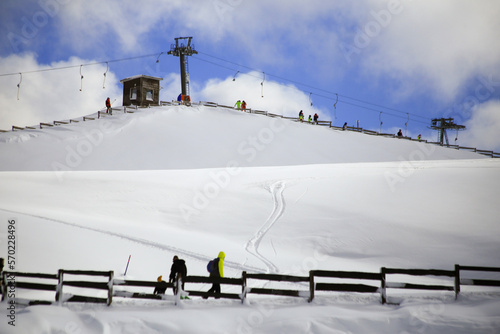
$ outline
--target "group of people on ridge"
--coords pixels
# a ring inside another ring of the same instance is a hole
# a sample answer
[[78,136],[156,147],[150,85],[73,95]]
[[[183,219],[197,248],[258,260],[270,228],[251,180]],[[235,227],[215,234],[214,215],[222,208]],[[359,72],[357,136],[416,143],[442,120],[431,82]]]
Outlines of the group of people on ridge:
[[236,105],[234,105],[237,110],[241,110],[246,111],[246,107],[247,105],[245,101],[238,100],[235,104]]
[[[169,278],[169,283],[173,283],[173,291],[174,295],[178,295],[179,290],[184,291],[185,278],[187,275],[187,268],[184,260],[175,255],[173,258],[173,262],[171,268]],[[216,278],[224,277],[223,269],[224,265],[225,253],[221,251],[218,255],[218,257],[210,261],[207,268],[210,274],[209,277]],[[212,287],[204,294],[203,298],[206,299],[213,295],[217,300],[220,296],[221,290],[220,283],[214,281]],[[157,279],[158,282],[154,290],[154,294],[165,294],[168,284],[163,280],[163,276],[160,275]],[[181,299],[188,298],[181,295]]]
[[[309,123],[313,122],[317,124],[318,122],[319,117],[317,113],[316,112],[312,118],[311,115],[309,115],[308,120]],[[300,122],[303,122],[304,118],[304,115],[302,110],[300,110],[299,114],[299,118]]]
[[183,104],[190,105],[191,100],[189,95],[185,95],[181,93],[180,95],[179,93],[177,100],[180,103],[178,104]]

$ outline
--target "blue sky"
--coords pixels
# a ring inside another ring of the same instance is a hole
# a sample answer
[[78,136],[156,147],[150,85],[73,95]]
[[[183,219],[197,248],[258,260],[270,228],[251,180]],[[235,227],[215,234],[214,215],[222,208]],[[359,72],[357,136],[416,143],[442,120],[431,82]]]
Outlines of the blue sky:
[[[232,104],[238,99],[245,99],[250,107],[294,116],[302,108],[306,114],[318,113],[321,118],[354,125],[358,119],[362,127],[380,131],[394,133],[400,128],[413,138],[421,132],[427,139],[436,140],[437,134],[428,129],[431,118],[450,117],[469,128],[459,134],[458,144],[500,151],[500,43],[497,38],[500,27],[500,2],[493,0],[419,0],[297,1],[225,0],[157,1],[3,0],[0,5],[0,129],[10,129],[12,125],[23,126],[86,115],[104,107],[104,99],[109,95],[117,106],[121,104],[122,87],[118,80],[142,73],[162,77],[161,100],[175,99],[180,90],[178,58],[166,54],[175,37],[191,35],[198,54],[189,59],[192,97],[194,101],[201,100]],[[453,144],[457,133],[449,133],[450,140]],[[68,68],[55,71],[39,71],[62,67]],[[112,61],[149,55],[125,61]]]

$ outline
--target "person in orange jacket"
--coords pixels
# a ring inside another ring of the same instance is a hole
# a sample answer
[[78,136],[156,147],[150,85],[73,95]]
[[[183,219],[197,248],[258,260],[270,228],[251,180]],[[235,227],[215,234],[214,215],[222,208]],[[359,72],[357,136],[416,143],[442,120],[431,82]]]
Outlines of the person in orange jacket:
[[110,113],[109,110],[110,112],[111,106],[111,102],[109,97],[108,97],[105,102],[106,108],[107,108],[106,113]]

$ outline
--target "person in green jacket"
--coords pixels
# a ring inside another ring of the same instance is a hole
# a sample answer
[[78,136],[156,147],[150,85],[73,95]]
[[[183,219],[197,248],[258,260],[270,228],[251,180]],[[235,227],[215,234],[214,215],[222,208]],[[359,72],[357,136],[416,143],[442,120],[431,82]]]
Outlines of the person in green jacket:
[[[216,278],[220,278],[224,277],[223,269],[225,256],[225,253],[221,251],[216,259],[213,260],[213,269],[210,273],[210,277]],[[214,282],[210,290],[207,291],[207,292],[203,298],[206,299],[213,294],[216,299],[220,298],[220,294],[221,290],[220,283],[218,283]]]
[[241,102],[239,99],[235,104],[236,109],[239,110],[241,109]]

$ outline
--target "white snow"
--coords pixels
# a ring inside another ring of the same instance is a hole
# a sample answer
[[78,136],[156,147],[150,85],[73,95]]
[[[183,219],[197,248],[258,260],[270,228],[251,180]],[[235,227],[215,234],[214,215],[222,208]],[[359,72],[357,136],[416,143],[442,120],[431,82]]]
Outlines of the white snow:
[[[8,219],[16,219],[16,271],[56,274],[58,269],[115,270],[115,283],[128,279],[155,281],[158,275],[168,276],[173,254],[186,260],[189,275],[206,275],[206,263],[221,251],[226,252],[225,277],[241,277],[242,270],[306,276],[311,269],[379,272],[381,267],[453,270],[453,264],[500,267],[499,218],[500,161],[479,155],[417,142],[360,134],[220,108],[172,106],[142,109],[133,114],[116,114],[99,120],[0,134],[0,236],[0,254],[6,259]],[[388,289],[388,297],[395,305],[380,305],[380,294],[319,293],[311,304],[304,298],[247,295],[247,302],[193,298],[175,305],[170,288],[164,301],[138,300],[115,297],[111,306],[65,303],[60,306],[17,306],[15,327],[9,326],[7,303],[0,310],[0,333],[397,333],[495,333],[500,331],[500,289],[465,287],[456,302],[452,291],[443,293]],[[53,301],[54,293],[17,289],[17,298],[43,297]],[[285,288],[308,291],[308,283],[284,283]],[[424,283],[449,285],[449,278],[430,277]],[[152,291],[119,286],[122,296],[133,291]],[[222,286],[224,292],[241,293],[241,287]],[[403,283],[400,275],[394,275],[393,286]],[[123,276],[128,256],[132,255],[127,275]],[[262,287],[266,282],[253,280],[252,287]],[[209,285],[197,285],[188,288],[208,290]],[[490,272],[486,277],[500,278]]]

